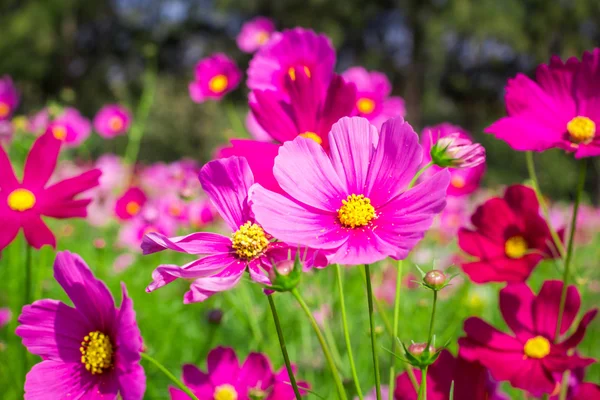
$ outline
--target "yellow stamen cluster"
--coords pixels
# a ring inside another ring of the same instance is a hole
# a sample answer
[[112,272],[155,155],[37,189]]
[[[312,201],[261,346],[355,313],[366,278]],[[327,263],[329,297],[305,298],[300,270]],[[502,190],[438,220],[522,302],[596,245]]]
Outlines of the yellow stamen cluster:
[[370,199],[361,194],[362,195],[350,194],[346,200],[342,200],[342,206],[337,210],[339,222],[345,227],[352,228],[366,226],[376,217],[375,209],[371,203]]
[[517,235],[509,238],[505,243],[505,254],[509,257],[514,259],[523,257],[527,251],[529,247],[527,241],[521,235]]
[[524,352],[526,357],[537,359],[541,359],[547,356],[550,352],[550,342],[545,338],[541,336],[537,336],[530,339],[525,343],[524,348]]
[[124,124],[124,122],[122,118],[118,116],[114,116],[109,119],[108,123],[109,127],[112,131],[119,131],[123,128]]
[[459,189],[461,189],[465,187],[466,183],[465,179],[463,177],[459,176],[453,176],[450,183],[452,187]]
[[140,204],[134,201],[131,201],[126,204],[126,211],[129,215],[134,216],[138,214],[141,208]]
[[51,129],[52,133],[55,138],[62,141],[66,139],[67,135],[67,130],[65,126],[61,125],[56,125]]
[[266,43],[270,36],[268,32],[264,31],[261,31],[257,33],[255,37],[256,42],[260,45],[262,45]]
[[93,374],[101,374],[112,367],[113,347],[109,337],[100,331],[94,331],[85,336],[81,344],[80,351],[82,355],[81,360],[87,370]]
[[213,76],[210,80],[208,84],[210,90],[215,93],[221,93],[227,89],[228,83],[228,77],[222,74],[218,74],[218,75]]
[[20,188],[11,192],[8,196],[7,201],[8,205],[12,210],[17,211],[23,212],[33,208],[36,202],[36,198],[34,194],[30,191],[24,188]]
[[375,103],[372,99],[366,98],[362,97],[364,98],[359,98],[356,103],[357,108],[361,113],[365,114],[369,114],[373,112],[375,108]]
[[[296,68],[294,67],[290,67],[288,70],[288,74],[292,80],[293,81],[297,80],[296,79]],[[311,78],[311,73],[310,69],[306,66],[303,66],[303,69],[305,73],[308,78]]]
[[316,143],[321,144],[322,144],[322,138],[317,134],[314,132],[308,131],[299,135],[299,136],[310,139],[314,140]]
[[232,236],[232,246],[239,258],[246,260],[251,260],[262,253],[268,246],[269,242],[263,229],[258,225],[248,221],[239,228]]
[[577,144],[583,143],[584,144],[590,143],[593,139],[595,135],[596,131],[596,126],[595,122],[590,119],[586,117],[581,116],[577,116],[567,123],[567,130],[569,134],[571,141]]
[[224,384],[216,387],[213,398],[215,400],[238,400],[238,393],[232,385],[228,384]]
[[0,102],[0,118],[2,118],[8,116],[10,112],[10,106],[4,102]]

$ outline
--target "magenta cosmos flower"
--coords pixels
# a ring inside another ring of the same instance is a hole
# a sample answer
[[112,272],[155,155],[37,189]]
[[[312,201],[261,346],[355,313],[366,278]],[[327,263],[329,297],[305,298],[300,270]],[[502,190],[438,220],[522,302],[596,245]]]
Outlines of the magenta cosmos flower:
[[73,308],[57,300],[45,299],[24,307],[18,319],[19,325],[16,332],[29,352],[40,356],[43,361],[33,367],[27,375],[25,385],[25,399],[116,399],[118,392],[123,400],[142,400],[146,384],[145,374],[139,362],[142,340],[136,321],[132,302],[127,294],[126,287],[122,283],[122,302],[120,308],[116,308],[113,297],[103,282],[95,278],[90,269],[78,255],[67,252],[58,252],[54,266],[54,276],[74,304]]
[[115,104],[111,105],[106,105],[99,110],[95,117],[93,122],[94,128],[98,133],[101,136],[109,139],[126,133],[131,125],[131,114],[125,107]]
[[458,233],[458,244],[461,249],[473,258],[462,263],[461,267],[471,280],[477,283],[498,282],[519,282],[527,280],[534,268],[545,258],[551,258],[557,251],[549,246],[553,241],[550,231],[546,222],[540,214],[538,201],[534,192],[531,188],[521,185],[514,185],[506,189],[504,196],[490,199],[477,208],[471,219],[474,229],[461,228]]
[[142,210],[147,201],[147,197],[143,190],[138,187],[130,187],[118,198],[115,204],[115,215],[121,220],[127,220],[132,218],[139,214]]
[[47,133],[35,140],[26,160],[22,183],[18,180],[14,173],[6,152],[0,147],[0,218],[2,225],[0,232],[0,251],[6,247],[16,236],[20,228],[23,229],[26,239],[31,246],[38,249],[45,245],[55,246],[55,237],[41,218],[43,216],[61,219],[77,217],[86,218],[86,208],[92,199],[77,199],[78,194],[97,186],[101,172],[95,169],[48,186],[48,182],[56,166],[57,160],[61,145],[60,141]]
[[[469,361],[478,361],[490,370],[494,378],[500,381],[509,381],[514,387],[528,391],[535,395],[553,392],[557,383],[552,375],[592,364],[594,360],[576,355],[571,352],[583,339],[587,326],[596,316],[598,310],[592,310],[585,314],[573,335],[558,343],[554,339],[558,321],[559,306],[563,284],[559,281],[545,281],[537,297],[533,294],[530,288],[524,283],[511,284],[500,291],[500,308],[505,321],[515,335],[510,335],[500,331],[478,318],[471,317],[465,321],[464,328],[467,336],[459,339],[460,355]],[[580,308],[581,298],[575,286],[569,286],[560,329],[561,336],[567,332],[576,318]]]
[[201,103],[209,99],[219,100],[226,94],[234,90],[239,84],[242,77],[242,73],[232,59],[222,53],[216,53],[210,57],[200,60],[195,67],[195,80],[189,84],[189,90],[190,96],[194,102]]
[[335,51],[328,37],[303,28],[296,28],[278,33],[274,33],[268,43],[257,52],[249,64],[247,85],[252,90],[271,90],[276,92],[286,99],[286,76],[294,80],[298,71],[302,71],[308,76],[315,76],[326,86],[332,77],[336,60]]
[[270,37],[275,31],[275,24],[271,19],[259,16],[243,24],[240,32],[236,38],[237,46],[244,52],[249,53],[253,53],[266,44]]
[[12,115],[17,107],[19,102],[19,95],[16,89],[10,76],[6,75],[0,78],[0,121],[9,120]]
[[[454,168],[450,169],[450,184],[448,191],[448,196],[461,196],[469,194],[475,191],[479,186],[486,169],[485,164],[485,152],[483,152],[483,159],[480,157],[475,160],[470,160],[472,167]],[[421,137],[421,141],[424,153],[423,164],[426,164],[432,161],[431,154],[431,150],[440,140],[443,142],[449,139],[455,139],[459,140],[463,143],[467,142],[472,143],[472,139],[469,133],[462,128],[458,126],[446,123],[424,128]],[[432,173],[442,168],[435,165],[429,168]]]
[[242,156],[246,158],[258,183],[271,190],[280,191],[279,185],[273,175],[273,166],[280,144],[294,139],[299,136],[310,138],[327,149],[329,148],[328,134],[332,125],[342,117],[351,115],[354,106],[356,93],[354,84],[346,83],[342,77],[336,75],[326,86],[314,75],[310,77],[302,70],[298,70],[293,79],[289,77],[285,78],[286,86],[289,96],[289,104],[281,99],[280,93],[270,90],[254,90],[250,97],[250,106],[258,122],[262,127],[277,143],[247,140],[231,140],[232,147],[222,149],[220,153],[221,157],[236,156]]
[[[233,349],[224,347],[217,347],[209,352],[207,359],[207,374],[194,365],[189,364],[183,365],[183,380],[187,387],[200,399],[235,400],[246,400],[258,398],[268,400],[294,400],[295,396],[292,387],[287,383],[289,379],[285,367],[277,375],[273,372],[269,359],[261,353],[250,353],[241,367]],[[188,397],[182,390],[170,387],[171,400],[188,400]],[[297,382],[300,387],[308,388],[308,384],[304,382]]]
[[563,63],[558,56],[553,56],[548,65],[542,64],[536,70],[536,82],[521,73],[509,81],[506,89],[505,102],[508,116],[500,119],[485,130],[506,142],[517,151],[542,151],[552,148],[560,148],[568,152],[574,152],[576,158],[600,155],[600,115],[598,104],[600,100],[600,49],[596,48],[591,52],[584,52],[581,62],[573,57]]
[[357,88],[357,97],[355,105],[354,114],[366,118],[379,129],[385,121],[391,118],[398,117],[404,117],[406,112],[405,108],[404,101],[401,97],[390,96],[392,90],[392,86],[388,78],[383,73],[375,71],[368,72],[364,67],[352,67],[345,71],[342,75],[347,82],[351,82],[355,84]]
[[271,283],[267,275],[272,266],[295,259],[298,250],[306,268],[314,266],[325,266],[326,260],[315,251],[288,246],[284,243],[271,241],[272,237],[253,219],[248,202],[248,190],[254,183],[253,175],[245,159],[238,157],[232,157],[209,162],[202,168],[199,178],[203,188],[219,213],[233,233],[230,237],[214,233],[200,232],[180,237],[168,238],[157,233],[150,233],[145,236],[142,246],[145,255],[167,249],[198,255],[208,255],[181,267],[174,265],[161,265],[153,273],[153,281],[146,290],[150,292],[163,286],[178,278],[195,279],[184,297],[184,303],[199,302],[218,292],[230,289],[238,283],[247,267],[252,280],[267,285]]
[[448,171],[441,171],[412,189],[407,189],[421,162],[422,152],[417,136],[410,125],[400,118],[390,120],[383,125],[381,133],[365,119],[360,117],[345,117],[333,125],[329,138],[330,155],[313,140],[299,137],[281,147],[275,161],[274,174],[285,195],[272,192],[257,184],[250,189],[250,201],[257,220],[266,230],[279,239],[293,246],[302,245],[326,251],[329,263],[354,264],[373,263],[389,256],[395,259],[403,259],[423,236],[435,217],[445,206],[445,194],[449,179]]
[[75,108],[65,108],[61,114],[48,124],[46,131],[51,133],[55,138],[64,142],[66,146],[73,147],[78,146],[88,138],[91,132],[92,126],[90,121],[84,117]]

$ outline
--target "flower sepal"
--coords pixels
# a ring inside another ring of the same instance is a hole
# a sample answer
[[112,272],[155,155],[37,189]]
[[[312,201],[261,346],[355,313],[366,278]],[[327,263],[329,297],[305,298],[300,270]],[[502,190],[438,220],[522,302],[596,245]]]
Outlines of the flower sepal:
[[297,287],[300,282],[303,268],[300,259],[298,250],[294,260],[288,259],[276,263],[272,261],[272,267],[269,273],[269,278],[272,285],[264,285],[265,289],[280,292],[287,292],[292,290]]
[[[435,341],[435,336],[434,336],[431,344],[423,343],[418,343],[412,342],[408,347],[401,341],[397,339],[403,348],[405,357],[403,360],[418,369],[423,369],[433,364],[439,357],[441,353],[447,346],[443,346],[436,350],[434,345]],[[402,358],[396,355],[396,357],[402,359]]]
[[423,287],[437,292],[450,285],[451,281],[459,274],[455,274],[448,276],[443,272],[439,270],[432,270],[425,272],[416,266],[420,273],[421,273],[422,279],[421,281],[413,281]]

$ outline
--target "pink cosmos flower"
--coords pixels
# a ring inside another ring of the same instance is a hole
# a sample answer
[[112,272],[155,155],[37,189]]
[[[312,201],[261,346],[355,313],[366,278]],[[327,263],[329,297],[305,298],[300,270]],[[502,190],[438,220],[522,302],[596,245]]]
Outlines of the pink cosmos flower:
[[497,197],[490,199],[478,208],[471,218],[474,229],[461,228],[458,233],[458,241],[459,247],[473,258],[462,263],[461,267],[471,280],[477,283],[498,282],[518,282],[527,280],[534,268],[545,258],[550,258],[558,252],[553,247],[549,246],[553,241],[550,231],[546,222],[540,214],[538,201],[534,192],[531,188],[521,185],[514,185],[506,189],[504,197]]
[[[271,137],[280,143],[292,140],[299,136],[307,137],[322,145],[325,149],[329,148],[328,135],[332,125],[342,117],[350,115],[355,103],[355,88],[353,84],[348,84],[339,76],[335,75],[327,86],[321,86],[321,81],[314,76],[309,77],[300,69],[292,80],[289,76],[285,78],[289,96],[289,104],[280,99],[279,93],[269,90],[265,91],[257,90],[252,93],[250,106],[258,122]],[[272,171],[279,144],[246,140],[231,140],[232,147],[222,149],[220,155],[224,157],[233,156],[242,156],[246,158],[258,183],[271,190],[281,191]]]
[[10,309],[6,308],[0,308],[0,329],[1,329],[9,323],[11,319],[11,314],[12,316]]
[[147,197],[143,190],[138,187],[130,187],[118,198],[115,204],[115,215],[122,220],[127,220],[132,218],[139,214],[142,210],[147,201]]
[[100,136],[109,139],[126,133],[130,127],[132,118],[130,112],[124,107],[117,104],[109,104],[111,105],[106,105],[101,108],[96,115],[93,122],[94,128]]
[[[454,381],[454,398],[468,400],[509,400],[508,396],[500,392],[497,383],[491,379],[486,368],[476,362],[470,362],[460,357],[455,357],[447,350],[443,350],[434,364],[429,367],[427,377],[427,400],[448,400],[452,381]],[[394,395],[394,400],[417,400],[417,394],[406,371],[397,377]],[[420,371],[415,371],[415,377],[418,383],[422,382]]]
[[375,71],[368,72],[364,67],[352,67],[345,71],[342,76],[346,81],[356,84],[357,90],[357,99],[355,104],[354,115],[358,115],[366,118],[379,129],[381,129],[382,124],[390,118],[399,117],[404,117],[406,112],[404,101],[401,97],[391,96],[392,86],[388,78],[383,73]]
[[435,215],[444,209],[449,173],[442,170],[412,189],[406,189],[421,163],[422,151],[412,127],[401,118],[392,119],[384,124],[380,134],[366,119],[359,117],[344,117],[333,126],[329,135],[330,155],[313,140],[300,137],[284,144],[275,160],[274,174],[285,195],[272,192],[257,184],[250,189],[251,206],[257,220],[266,230],[279,239],[293,246],[302,245],[326,251],[329,263],[356,264],[374,263],[389,256],[395,259],[404,259],[429,228]]
[[548,65],[542,64],[536,70],[536,82],[521,73],[507,82],[505,99],[508,116],[500,119],[484,131],[505,141],[517,151],[542,151],[552,148],[560,148],[566,151],[575,153],[575,158],[580,158],[600,155],[600,137],[598,133],[600,121],[599,107],[600,101],[600,49],[596,48],[591,52],[584,52],[581,62],[573,57],[563,63],[558,56],[553,56]]
[[[559,281],[545,281],[537,297],[525,283],[517,283],[509,285],[500,291],[500,308],[506,323],[515,334],[511,335],[501,332],[480,319],[472,317],[465,321],[464,328],[467,336],[459,339],[460,355],[469,361],[478,361],[489,369],[494,378],[500,381],[509,381],[514,387],[528,391],[535,395],[553,392],[557,383],[552,374],[560,374],[567,370],[586,366],[594,362],[594,359],[584,358],[571,352],[583,339],[587,326],[595,317],[597,313],[595,309],[585,314],[573,335],[557,343],[554,339],[558,321],[559,305],[563,283]],[[564,335],[570,328],[578,314],[581,302],[580,296],[575,286],[569,286],[559,334]]]
[[28,118],[27,123],[27,130],[35,135],[39,135],[45,132],[47,127],[50,122],[50,114],[48,108],[44,108],[39,111],[32,116]]
[[[460,169],[450,169],[450,184],[448,191],[448,196],[461,196],[469,194],[475,191],[479,186],[486,169],[485,165],[479,156],[477,162],[473,167],[468,167]],[[462,128],[458,126],[446,123],[424,128],[421,137],[421,141],[424,153],[423,160],[423,164],[428,164],[431,160],[431,148],[439,141],[448,138],[465,141],[472,143],[472,139],[469,133]],[[430,174],[442,168],[434,165],[427,170],[426,174]]]
[[55,138],[64,142],[67,147],[76,147],[86,140],[90,135],[92,127],[91,122],[80,114],[79,111],[73,108],[65,108],[61,114],[51,122],[49,124],[46,129],[46,132],[50,132]]
[[122,302],[120,308],[116,308],[113,297],[103,282],[95,278],[90,269],[78,255],[67,252],[58,252],[54,266],[54,276],[74,304],[74,308],[56,300],[42,299],[24,307],[18,319],[19,325],[16,332],[29,352],[40,356],[43,361],[35,365],[27,375],[25,385],[25,399],[64,399],[69,398],[116,399],[118,394],[125,400],[143,399],[146,383],[145,375],[140,363],[142,340],[136,321],[132,302],[127,294],[126,287],[122,283]]
[[28,155],[25,165],[22,183],[18,180],[14,173],[6,152],[0,146],[0,218],[2,225],[0,232],[0,251],[6,247],[16,236],[19,229],[23,228],[26,240],[33,247],[38,249],[47,244],[55,248],[55,237],[43,221],[42,216],[62,219],[86,216],[86,208],[92,199],[77,199],[78,194],[97,186],[101,172],[96,169],[84,173],[80,175],[48,186],[48,182],[55,168],[61,145],[61,142],[48,133],[36,139]]
[[335,51],[328,37],[303,28],[296,28],[272,34],[271,38],[254,56],[249,64],[247,84],[250,90],[271,90],[281,94],[282,98],[286,98],[286,77],[294,79],[298,71],[303,71],[305,75],[318,77],[320,84],[326,87],[333,74],[336,58]]
[[236,38],[237,46],[244,52],[249,53],[253,53],[266,44],[270,37],[275,31],[275,24],[271,19],[259,16],[243,24],[240,32]]
[[19,102],[19,95],[17,90],[10,76],[6,75],[0,78],[0,121],[9,120],[17,107]]
[[195,67],[195,80],[189,84],[189,90],[190,96],[194,102],[201,103],[209,99],[219,100],[226,94],[234,90],[239,84],[242,77],[242,73],[232,59],[222,53],[216,53],[210,57],[200,60]]
[[167,249],[198,255],[208,255],[181,267],[174,265],[161,265],[153,273],[153,281],[146,290],[151,292],[179,278],[194,279],[188,292],[184,295],[184,303],[199,302],[218,292],[230,289],[238,283],[247,267],[252,280],[269,285],[268,273],[272,266],[295,258],[298,250],[306,268],[314,266],[325,266],[325,259],[315,251],[288,246],[284,243],[270,241],[271,237],[252,217],[248,203],[248,190],[254,182],[252,173],[245,159],[238,157],[210,161],[203,167],[199,177],[202,187],[233,233],[230,237],[214,233],[200,232],[185,236],[169,238],[157,233],[150,233],[145,236],[142,244],[143,254],[149,254]]
[[[183,380],[187,387],[200,399],[232,399],[247,400],[253,398],[259,398],[267,400],[295,400],[294,392],[289,384],[283,383],[289,381],[285,368],[277,374],[273,373],[270,362],[266,356],[260,353],[250,353],[241,367],[233,349],[224,347],[217,347],[209,352],[207,360],[207,374],[194,365],[189,364],[183,365]],[[182,390],[170,387],[171,400],[188,400],[188,397]],[[298,382],[300,387],[308,388],[308,384],[304,382]]]

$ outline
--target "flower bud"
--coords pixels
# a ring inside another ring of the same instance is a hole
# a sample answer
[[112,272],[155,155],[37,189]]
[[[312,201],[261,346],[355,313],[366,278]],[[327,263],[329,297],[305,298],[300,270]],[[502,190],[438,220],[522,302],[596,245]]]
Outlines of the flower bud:
[[474,167],[485,162],[485,149],[480,144],[474,143],[469,139],[461,136],[458,132],[441,138],[431,147],[430,155],[433,163],[438,166],[443,167],[461,168],[462,169]]
[[211,309],[207,312],[206,317],[209,324],[215,325],[219,325],[221,322],[223,317],[223,313],[221,309],[215,308],[216,309]]
[[[413,355],[417,357],[422,355],[426,349],[427,345],[426,343],[412,343],[408,348],[408,352]],[[429,348],[429,354],[433,354],[435,351],[434,347],[430,345]]]
[[267,289],[282,292],[291,290],[297,286],[300,281],[302,270],[302,264],[299,258],[299,254],[297,253],[294,259],[289,258],[285,260],[282,260],[272,264],[272,268],[267,274],[272,285],[264,287]]
[[442,271],[436,270],[431,270],[424,275],[423,281],[426,286],[434,290],[439,290],[446,286],[447,281],[447,277]]

